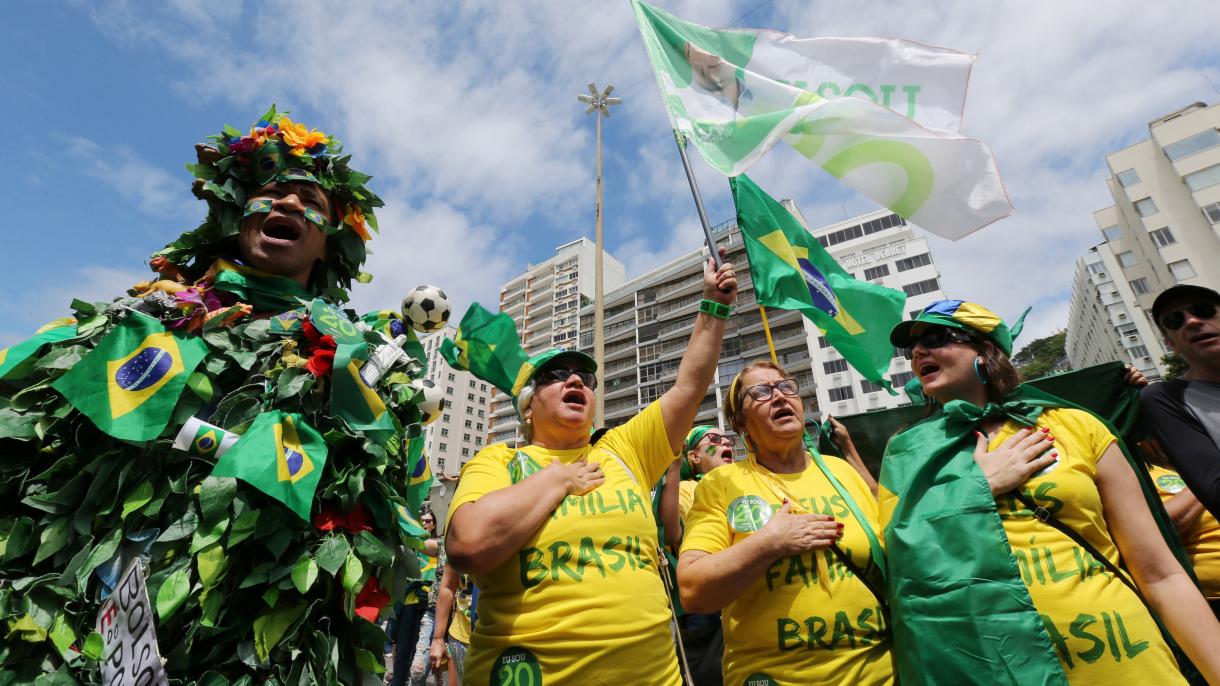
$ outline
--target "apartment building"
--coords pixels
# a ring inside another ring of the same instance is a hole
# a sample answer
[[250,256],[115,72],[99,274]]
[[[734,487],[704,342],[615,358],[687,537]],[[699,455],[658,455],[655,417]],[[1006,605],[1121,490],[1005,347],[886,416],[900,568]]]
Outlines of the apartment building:
[[462,467],[486,444],[487,431],[490,425],[489,410],[492,387],[469,372],[452,369],[439,353],[441,340],[456,337],[456,328],[450,325],[421,339],[427,358],[428,379],[443,389],[446,405],[440,418],[425,427],[425,451],[429,458],[433,474],[439,478],[442,474],[457,475]]

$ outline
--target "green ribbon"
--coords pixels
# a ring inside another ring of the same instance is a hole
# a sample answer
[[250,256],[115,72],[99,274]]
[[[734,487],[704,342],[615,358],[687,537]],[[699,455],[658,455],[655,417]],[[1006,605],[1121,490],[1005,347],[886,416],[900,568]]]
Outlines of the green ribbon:
[[988,402],[981,408],[965,400],[954,400],[945,404],[943,410],[946,421],[955,428],[963,424],[976,425],[984,420],[998,418],[1008,418],[1025,427],[1034,426],[1044,407],[1021,400],[1012,400],[1002,403]]
[[213,285],[215,289],[233,294],[242,302],[250,304],[257,312],[280,312],[298,307],[309,295],[305,288],[295,280],[270,274],[222,259],[216,262],[216,275]]
[[831,484],[858,522],[865,533],[870,547],[870,559],[884,581],[887,575],[886,568],[885,555],[878,536],[849,492],[828,467],[811,436],[806,432],[803,437],[805,445],[815,464]]

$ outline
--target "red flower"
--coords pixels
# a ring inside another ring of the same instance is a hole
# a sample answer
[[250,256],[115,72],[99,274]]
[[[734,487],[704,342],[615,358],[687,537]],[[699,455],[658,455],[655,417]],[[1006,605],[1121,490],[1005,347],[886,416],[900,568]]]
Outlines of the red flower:
[[376,623],[380,610],[388,604],[390,599],[389,594],[380,587],[376,577],[370,577],[364,587],[356,597],[355,602],[355,614],[372,623]]
[[349,514],[345,515],[335,506],[331,504],[324,504],[320,512],[313,517],[313,525],[320,531],[330,531],[339,528],[353,534],[363,531],[373,531],[369,512],[362,502],[358,502]]
[[302,324],[302,329],[305,339],[304,351],[310,355],[306,365],[307,370],[316,377],[329,376],[332,370],[335,353],[337,346],[332,336],[321,334],[308,319],[303,319]]

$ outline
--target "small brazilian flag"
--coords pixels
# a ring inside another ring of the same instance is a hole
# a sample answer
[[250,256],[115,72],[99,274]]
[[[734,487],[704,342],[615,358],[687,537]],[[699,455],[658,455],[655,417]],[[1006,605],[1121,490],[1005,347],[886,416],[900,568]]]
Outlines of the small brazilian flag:
[[409,440],[407,448],[407,463],[409,467],[409,471],[406,496],[409,508],[413,511],[418,511],[427,497],[433,481],[433,477],[427,456],[424,450],[424,437],[420,436]]
[[529,358],[522,348],[516,326],[511,317],[505,313],[492,314],[477,303],[472,303],[460,322],[456,338],[442,341],[440,349],[441,354],[453,369],[470,371],[477,377],[490,383],[515,399],[520,389],[515,388],[520,370]]
[[187,380],[208,351],[203,339],[178,332],[168,332],[157,319],[133,311],[101,341],[94,350],[51,386],[100,429],[115,438],[131,441],[147,441],[156,438],[165,428]]
[[310,306],[310,320],[322,334],[331,336],[337,345],[331,376],[331,412],[345,421],[352,429],[372,434],[379,438],[388,438],[395,430],[392,418],[378,392],[364,381],[360,373],[362,366],[368,362],[370,350],[362,332],[337,307],[317,298]]
[[395,508],[399,525],[402,532],[410,537],[423,539],[427,536],[427,532],[417,518],[413,516],[407,508],[400,504]]
[[238,478],[280,501],[304,520],[309,521],[313,498],[327,457],[327,449],[323,437],[305,422],[300,414],[272,411],[259,414],[247,432],[217,461],[212,476]]
[[729,179],[736,206],[738,222],[746,249],[758,304],[779,309],[798,310],[822,330],[830,344],[863,376],[896,394],[884,377],[895,351],[889,340],[890,330],[903,319],[906,297],[903,292],[855,279],[845,271],[785,207],[768,195],[743,174]]
[[48,323],[40,328],[33,337],[4,349],[0,349],[0,380],[13,380],[23,378],[32,371],[37,360],[37,353],[45,345],[71,338],[77,334],[76,320],[72,318],[65,318]]

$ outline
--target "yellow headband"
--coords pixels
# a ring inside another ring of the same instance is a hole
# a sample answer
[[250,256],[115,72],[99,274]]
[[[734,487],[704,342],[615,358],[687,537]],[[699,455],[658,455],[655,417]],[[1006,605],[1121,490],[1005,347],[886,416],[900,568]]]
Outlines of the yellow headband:
[[726,400],[726,404],[728,408],[730,416],[735,413],[735,397],[741,376],[741,372],[737,373],[730,384],[728,396]]

